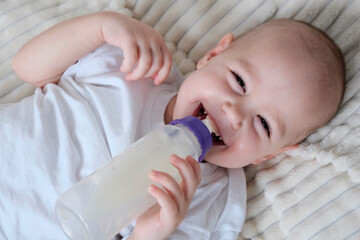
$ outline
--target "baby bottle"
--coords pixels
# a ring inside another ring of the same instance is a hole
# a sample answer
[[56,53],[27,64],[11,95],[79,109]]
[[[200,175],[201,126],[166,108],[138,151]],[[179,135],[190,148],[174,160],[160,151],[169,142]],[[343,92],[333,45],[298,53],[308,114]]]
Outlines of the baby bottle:
[[152,169],[166,172],[173,176],[177,181],[182,180],[177,169],[170,162],[170,155],[175,154],[182,158],[189,155],[201,162],[212,144],[212,138],[209,129],[202,121],[195,117],[190,116],[182,119],[173,120],[170,124],[159,127],[137,141],[121,154],[117,156],[108,164],[80,181],[58,199],[56,203],[56,215],[63,230],[69,239],[76,240],[107,240],[113,237],[132,221],[155,203],[156,201],[148,192],[148,187],[152,183],[147,175]]

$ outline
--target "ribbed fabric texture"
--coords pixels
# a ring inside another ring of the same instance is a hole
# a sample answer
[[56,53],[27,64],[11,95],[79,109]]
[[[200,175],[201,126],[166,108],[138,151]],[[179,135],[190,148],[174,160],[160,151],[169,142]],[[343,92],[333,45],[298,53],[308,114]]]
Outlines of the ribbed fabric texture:
[[247,167],[248,205],[246,221],[239,239],[243,238],[276,240],[281,239],[360,239],[360,71],[360,0],[354,0],[216,0],[98,0],[94,1],[46,0],[6,0],[0,2],[0,103],[15,102],[33,93],[34,87],[22,82],[14,73],[11,67],[11,61],[17,50],[27,41],[39,33],[53,25],[69,18],[89,13],[106,10],[118,11],[134,17],[152,26],[164,36],[172,53],[174,62],[185,75],[194,70],[198,59],[228,32],[232,32],[237,35],[271,18],[292,18],[306,21],[327,32],[337,43],[344,52],[347,66],[347,85],[344,99],[340,111],[330,123],[313,134],[297,149],[277,157],[261,165]]

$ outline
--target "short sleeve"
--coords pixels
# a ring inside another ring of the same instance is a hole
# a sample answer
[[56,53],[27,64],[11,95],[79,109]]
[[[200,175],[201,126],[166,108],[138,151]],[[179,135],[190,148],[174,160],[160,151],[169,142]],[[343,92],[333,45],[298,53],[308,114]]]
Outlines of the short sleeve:
[[123,53],[121,49],[107,44],[105,44],[80,59],[73,65],[68,68],[61,77],[61,82],[68,78],[73,79],[78,82],[83,82],[94,77],[96,78],[98,76],[111,73],[120,73],[120,68],[122,64],[123,60]]

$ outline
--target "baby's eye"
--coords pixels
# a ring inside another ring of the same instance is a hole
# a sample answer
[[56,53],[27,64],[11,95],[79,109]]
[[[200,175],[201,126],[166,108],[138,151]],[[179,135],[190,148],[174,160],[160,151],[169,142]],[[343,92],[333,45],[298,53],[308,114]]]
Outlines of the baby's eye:
[[237,74],[236,73],[232,71],[232,73],[234,76],[236,80],[243,90],[245,94],[246,91],[246,85],[242,78]]
[[264,118],[259,115],[258,116],[264,129],[266,130],[268,137],[270,137],[270,128],[267,122]]

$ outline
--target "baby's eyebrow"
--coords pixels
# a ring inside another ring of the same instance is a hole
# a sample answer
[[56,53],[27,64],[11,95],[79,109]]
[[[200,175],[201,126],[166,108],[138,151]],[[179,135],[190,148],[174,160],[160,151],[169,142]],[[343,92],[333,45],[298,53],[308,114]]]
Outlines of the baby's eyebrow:
[[[239,73],[239,72],[235,70],[237,72],[235,73],[241,74],[241,76],[246,82],[247,85],[252,83],[253,81],[257,81],[255,73],[255,69],[253,65],[249,62],[244,59],[236,59],[236,68],[240,68],[244,70]],[[250,81],[246,81],[247,77]],[[244,76],[244,72],[245,72],[245,74]],[[243,78],[245,77],[245,79]]]

